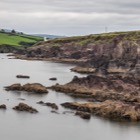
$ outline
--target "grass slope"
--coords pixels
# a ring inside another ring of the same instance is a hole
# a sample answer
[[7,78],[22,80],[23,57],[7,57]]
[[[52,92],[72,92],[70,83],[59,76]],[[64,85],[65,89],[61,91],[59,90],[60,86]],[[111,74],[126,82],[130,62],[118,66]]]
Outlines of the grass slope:
[[22,34],[18,34],[4,33],[0,32],[0,45],[9,45],[18,49],[22,49],[23,47],[27,46],[27,47],[34,44],[39,41],[44,40],[40,37],[27,35],[23,34],[22,36]]
[[55,39],[48,41],[49,42],[55,44],[59,46],[60,44],[73,42],[74,43],[78,43],[84,45],[84,44],[93,43],[99,43],[99,44],[101,43],[112,42],[113,39],[118,38],[121,40],[125,40],[134,41],[134,42],[138,40],[140,40],[140,31],[129,31],[127,32],[115,32],[107,33],[97,34],[93,34],[85,36],[76,36],[63,38]]

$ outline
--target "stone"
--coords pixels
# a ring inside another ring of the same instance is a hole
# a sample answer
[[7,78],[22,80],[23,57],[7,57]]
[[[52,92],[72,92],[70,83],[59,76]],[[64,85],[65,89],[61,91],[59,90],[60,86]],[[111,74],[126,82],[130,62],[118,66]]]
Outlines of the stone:
[[23,75],[18,75],[15,77],[20,78],[24,78],[29,79],[30,77],[31,76]]
[[5,106],[7,105],[4,104],[0,105],[0,109],[4,109],[4,110],[8,108]]
[[90,113],[79,111],[78,111],[74,114],[77,115],[84,119],[90,119],[91,115]]
[[46,104],[45,102],[45,105],[51,107],[53,109],[58,110],[58,106],[54,103],[47,102]]
[[16,106],[12,109],[19,111],[23,111],[31,113],[37,113],[38,111],[34,108],[24,103],[18,103],[20,104]]
[[48,80],[56,81],[58,79],[54,77],[53,77]]

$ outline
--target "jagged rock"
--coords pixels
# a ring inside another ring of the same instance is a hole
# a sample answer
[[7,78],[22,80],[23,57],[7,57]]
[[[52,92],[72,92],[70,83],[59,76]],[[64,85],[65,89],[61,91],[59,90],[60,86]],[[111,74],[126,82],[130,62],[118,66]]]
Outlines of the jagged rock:
[[5,88],[7,91],[12,90],[21,90],[22,88],[20,83],[16,83],[18,84],[14,84],[10,86],[5,87]]
[[90,74],[95,73],[96,69],[95,68],[83,67],[75,67],[70,70],[78,73],[86,74]]
[[33,83],[33,84],[28,83],[28,84],[23,85],[22,88],[24,91],[32,92],[41,93],[48,93],[47,89],[46,88],[46,87],[41,84],[37,83]]
[[86,112],[99,116],[107,118],[114,120],[125,121],[140,121],[140,105],[134,104],[126,103],[119,101],[107,100],[107,101],[99,103],[93,103],[89,102],[85,103],[79,103],[75,102],[73,103],[67,102],[62,104],[62,106],[79,111]]
[[10,90],[25,91],[29,92],[42,93],[48,93],[47,89],[46,88],[46,87],[41,84],[37,83],[33,83],[31,84],[29,83],[22,86],[21,84],[14,84],[10,86],[5,87],[6,90]]
[[5,104],[1,104],[3,105],[0,105],[0,109],[7,109],[6,105]]
[[90,113],[79,111],[78,111],[74,114],[77,115],[84,119],[90,119],[91,115]]
[[28,104],[22,103],[18,103],[20,104],[16,106],[12,109],[19,111],[23,111],[33,113],[37,113],[38,111],[34,108],[30,106],[26,105]]
[[46,103],[42,101],[40,101],[36,103],[44,106],[48,106],[52,108],[53,109],[58,110],[58,106],[54,103],[46,102]]
[[15,77],[20,78],[24,78],[29,79],[30,77],[31,76],[23,75],[18,75]]
[[110,76],[102,77],[93,75],[89,75],[89,76],[82,78],[75,76],[72,81],[64,85],[55,85],[51,87],[50,88],[56,91],[63,92],[71,96],[79,98],[87,98],[91,100],[98,101],[104,101],[109,99],[114,100],[119,100],[127,102],[138,101],[136,102],[140,103],[140,100],[138,100],[140,97],[140,88],[139,84],[140,84],[138,79],[134,79],[130,77],[118,76]]
[[50,103],[48,102],[46,103],[45,104],[45,105],[51,107],[53,109],[58,110],[58,106],[54,103]]

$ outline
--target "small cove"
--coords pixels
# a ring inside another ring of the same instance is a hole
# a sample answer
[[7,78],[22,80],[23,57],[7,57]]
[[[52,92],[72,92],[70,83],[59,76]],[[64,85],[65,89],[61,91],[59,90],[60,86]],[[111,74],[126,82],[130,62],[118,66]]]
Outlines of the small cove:
[[[51,108],[35,104],[39,101],[50,102],[54,102],[58,105],[64,102],[71,101],[83,101],[79,99],[75,99],[64,94],[49,90],[49,93],[40,95],[23,92],[13,92],[4,90],[4,86],[10,85],[14,83],[19,83],[23,84],[28,83],[40,83],[46,86],[50,86],[58,83],[63,84],[69,82],[75,75],[80,76],[84,76],[70,71],[70,69],[75,65],[58,63],[43,61],[32,61],[12,59],[8,59],[7,54],[0,54],[0,104],[7,104],[7,111],[0,110],[0,134],[2,140],[37,140],[42,140],[46,139],[51,140],[94,140],[106,140],[104,139],[113,140],[137,140],[140,136],[139,130],[140,128],[140,123],[124,123],[114,122],[97,117],[93,116],[90,120],[84,120],[70,113],[64,114],[62,113],[66,110],[59,105],[59,114],[51,113]],[[39,113],[38,114],[22,113],[12,110],[12,108],[20,102],[24,102],[38,109]],[[18,74],[23,74],[28,75],[32,78],[28,79],[17,79],[16,76]],[[52,77],[57,77],[58,81],[51,81],[48,79]],[[24,99],[26,100],[19,100]]]

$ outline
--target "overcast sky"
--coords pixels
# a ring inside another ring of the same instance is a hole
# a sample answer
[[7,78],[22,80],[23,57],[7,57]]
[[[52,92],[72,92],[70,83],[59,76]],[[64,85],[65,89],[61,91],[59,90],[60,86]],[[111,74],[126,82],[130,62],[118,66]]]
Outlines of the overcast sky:
[[96,33],[105,32],[105,27],[108,27],[108,32],[112,31],[127,30],[140,30],[140,0],[0,0],[0,28],[13,29],[27,33],[42,33],[60,35],[65,35],[69,36],[74,35],[79,35],[92,34]]

